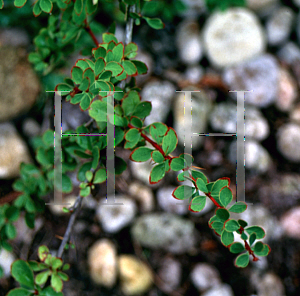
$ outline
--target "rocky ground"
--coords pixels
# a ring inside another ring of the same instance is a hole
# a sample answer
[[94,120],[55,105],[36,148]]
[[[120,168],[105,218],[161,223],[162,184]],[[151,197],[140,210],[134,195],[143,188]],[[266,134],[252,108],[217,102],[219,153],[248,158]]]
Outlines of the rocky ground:
[[[127,160],[128,168],[116,181],[116,201],[125,203],[117,209],[100,205],[105,198],[106,186],[100,186],[94,196],[86,199],[74,228],[72,239],[77,247],[66,254],[65,261],[71,263],[70,281],[65,284],[64,291],[66,296],[88,295],[155,295],[254,296],[295,296],[300,294],[300,103],[299,95],[300,75],[300,1],[248,0],[247,7],[230,9],[223,13],[209,13],[201,1],[184,0],[189,8],[177,16],[160,32],[143,25],[134,29],[133,40],[139,45],[140,53],[139,58],[149,65],[149,73],[138,79],[143,100],[152,102],[152,113],[145,121],[146,125],[156,121],[164,122],[176,130],[180,143],[172,155],[178,155],[184,151],[183,116],[183,95],[175,90],[202,90],[193,94],[192,127],[194,133],[236,133],[236,95],[228,90],[254,90],[245,94],[245,132],[246,202],[253,203],[240,217],[250,224],[263,226],[267,234],[263,241],[271,246],[271,253],[257,262],[251,262],[246,269],[236,269],[233,264],[236,256],[228,251],[210,229],[207,223],[215,208],[210,201],[201,213],[190,213],[186,205],[177,205],[171,194],[178,184],[175,172],[170,173],[157,185],[149,185],[150,163],[135,163],[128,160],[130,152],[121,148],[116,148],[116,154]],[[19,173],[19,162],[33,162],[34,154],[29,140],[51,126],[52,98],[43,92],[49,80],[37,76],[25,60],[26,51],[33,48],[30,33],[18,27],[7,29],[2,22],[0,37],[0,203],[9,202],[15,197],[11,185]],[[0,296],[15,286],[8,267],[15,258],[35,260],[38,246],[45,243],[54,253],[61,242],[54,235],[64,236],[69,217],[56,207],[47,208],[45,214],[37,220],[35,230],[27,230],[23,218],[16,222],[18,237],[13,241],[14,253],[0,252],[0,261],[6,276],[0,280]],[[196,166],[202,167],[209,180],[229,176],[234,194],[236,178],[236,137],[194,136],[192,149]],[[77,107],[63,101],[63,112],[74,115],[63,118],[63,130],[75,128],[89,119]],[[116,35],[122,41],[124,28],[117,27]],[[62,69],[55,77],[63,74],[70,75],[71,62],[69,68]],[[79,183],[75,171],[72,177],[75,188]],[[78,189],[65,199],[74,200]],[[69,59],[73,63],[79,56],[75,55]]]

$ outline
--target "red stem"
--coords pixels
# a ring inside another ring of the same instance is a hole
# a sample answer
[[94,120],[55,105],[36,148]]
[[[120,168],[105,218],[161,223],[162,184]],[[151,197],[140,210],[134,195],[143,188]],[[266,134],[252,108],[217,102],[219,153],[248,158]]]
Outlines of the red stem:
[[87,19],[85,19],[85,29],[89,34],[93,40],[96,46],[98,47],[99,43],[96,37],[92,31],[87,21]]
[[[158,150],[161,152],[164,157],[168,159],[172,159],[174,157],[169,156],[165,156],[165,154],[161,147],[156,143],[148,137],[145,134],[141,133],[141,136],[147,141],[151,144]],[[251,249],[247,241],[245,239],[244,241],[245,245],[245,249],[249,252],[249,254],[253,256],[253,261],[257,261],[259,260]],[[210,193],[205,193],[205,195],[211,199],[213,203],[218,207],[216,208],[225,208],[219,204],[211,195]],[[191,174],[189,174],[190,178],[194,181],[194,186],[195,184],[196,189],[198,189],[195,178],[193,178]],[[244,230],[244,229],[241,225],[239,231],[241,235]],[[128,122],[128,127],[131,128],[137,128],[135,127],[129,123]],[[141,129],[137,129],[141,132],[143,130]],[[186,168],[183,170],[187,170],[189,168]]]

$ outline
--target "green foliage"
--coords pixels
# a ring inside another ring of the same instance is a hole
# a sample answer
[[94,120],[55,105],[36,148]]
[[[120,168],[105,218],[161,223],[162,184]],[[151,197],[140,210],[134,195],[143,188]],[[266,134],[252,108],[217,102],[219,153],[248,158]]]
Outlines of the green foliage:
[[[211,199],[217,207],[213,217],[208,221],[209,226],[220,238],[222,243],[233,253],[246,252],[236,257],[235,264],[238,268],[248,266],[250,256],[267,256],[271,250],[269,246],[257,240],[265,238],[265,232],[260,226],[248,226],[247,221],[230,219],[230,213],[241,213],[247,209],[245,202],[237,202],[230,206],[233,196],[230,187],[230,179],[226,177],[210,182],[205,174],[192,168],[193,156],[186,153],[175,156],[170,155],[177,148],[178,138],[175,130],[163,123],[156,122],[144,127],[144,120],[152,111],[151,102],[142,100],[135,82],[135,76],[146,74],[148,70],[147,65],[138,60],[134,60],[138,51],[137,45],[132,42],[126,44],[119,42],[114,34],[114,24],[107,33],[92,17],[98,10],[98,2],[104,10],[115,11],[114,4],[104,1],[82,0],[37,0],[32,7],[33,16],[48,15],[48,27],[42,28],[34,39],[36,50],[28,55],[28,59],[41,74],[46,75],[63,66],[67,56],[79,49],[86,58],[78,59],[73,66],[69,78],[56,85],[55,90],[61,93],[69,103],[79,106],[82,111],[87,110],[95,125],[78,126],[75,131],[69,130],[62,135],[62,187],[58,188],[64,193],[73,192],[73,185],[68,173],[75,170],[79,181],[79,196],[84,197],[90,195],[96,184],[104,183],[107,179],[106,160],[107,136],[69,136],[69,134],[86,134],[91,133],[106,134],[107,122],[115,126],[114,145],[131,151],[129,159],[136,162],[152,161],[154,165],[149,176],[149,184],[157,184],[171,170],[179,173],[177,177],[178,181],[190,180],[192,186],[181,185],[173,190],[172,197],[180,200],[189,199],[189,211],[200,212],[205,207],[207,198]],[[47,130],[43,135],[31,139],[31,144],[35,152],[36,164],[22,164],[20,170],[20,178],[14,182],[13,189],[21,194],[13,203],[0,206],[0,249],[12,250],[9,240],[16,238],[17,232],[14,224],[24,212],[26,225],[33,229],[36,216],[44,212],[45,205],[44,196],[53,194],[54,168],[54,130]],[[46,246],[40,246],[38,253],[41,262],[17,260],[12,264],[12,276],[22,287],[11,290],[7,295],[12,296],[33,295],[62,296],[63,281],[68,281],[68,276],[63,272],[69,268],[68,264],[63,265],[62,259],[52,256]],[[118,14],[123,15],[124,19],[133,18],[138,25],[142,19],[153,29],[164,29],[164,23],[156,17],[160,12],[165,20],[171,20],[184,7],[181,1],[151,1],[121,0],[119,4]],[[240,5],[242,1],[206,1],[210,9],[216,6],[222,9],[231,5]],[[127,169],[126,161],[116,155],[115,160],[115,174],[120,175]],[[27,8],[26,0],[14,0],[14,5],[23,9]],[[234,242],[234,232],[238,233],[244,241],[245,245]],[[102,33],[102,43],[98,42],[93,32]],[[136,4],[139,9],[135,12],[129,11],[130,6]],[[74,244],[68,243],[64,249],[74,248]],[[125,87],[120,89],[120,82],[126,80]],[[152,144],[153,148],[145,147],[146,141]],[[72,209],[63,208],[66,213],[71,213]],[[0,9],[5,4],[0,0]],[[0,277],[3,272],[0,266]]]
[[219,10],[224,11],[231,7],[245,7],[246,5],[246,0],[221,0],[223,1],[215,0],[205,0],[207,8],[209,9],[209,11]]

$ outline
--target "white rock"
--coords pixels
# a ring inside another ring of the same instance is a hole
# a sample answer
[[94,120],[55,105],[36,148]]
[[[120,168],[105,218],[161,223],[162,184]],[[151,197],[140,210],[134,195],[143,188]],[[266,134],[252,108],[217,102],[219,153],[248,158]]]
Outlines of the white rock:
[[232,288],[227,284],[222,284],[217,286],[216,286],[212,288],[206,292],[201,295],[204,296],[221,296],[219,295],[226,296],[234,296],[234,294]]
[[77,198],[77,196],[71,194],[65,197],[63,197],[62,202],[65,203],[70,203],[70,205],[64,206],[60,205],[50,204],[49,207],[52,213],[56,215],[70,215],[70,214],[63,211],[63,207],[65,207],[69,208],[73,206]]
[[245,109],[245,134],[246,140],[252,138],[261,141],[265,139],[269,136],[270,129],[267,121],[263,116],[263,115],[260,110],[255,107],[251,106],[246,106]]
[[151,271],[146,264],[141,261],[133,255],[120,255],[118,259],[118,263],[121,285],[121,289],[124,294],[129,296],[132,295],[140,295],[148,291],[153,283],[153,276]]
[[32,107],[36,100],[40,91],[40,84],[37,76],[27,59],[27,51],[23,48],[18,48],[11,46],[1,46],[0,49],[0,99],[0,122],[10,120],[26,112]]
[[164,122],[167,118],[167,116],[170,110],[171,101],[175,94],[175,88],[173,84],[167,81],[153,81],[155,82],[150,82],[146,84],[143,88],[141,93],[142,101],[150,101],[152,105],[152,109],[150,114],[145,120],[145,124],[146,126],[155,122]]
[[299,162],[300,160],[300,127],[298,124],[292,123],[288,123],[283,125],[279,128],[279,129],[277,133],[277,146],[280,151],[284,157],[293,162]]
[[111,288],[115,284],[117,276],[117,252],[116,247],[110,240],[106,239],[101,239],[93,244],[91,248],[88,251],[88,260],[90,275],[93,281],[98,284]]
[[277,10],[276,10],[272,16],[267,22],[266,27],[269,44],[274,45],[278,45],[282,43],[287,40],[291,32],[293,22],[294,18],[294,13],[292,9],[288,7],[284,6],[286,7],[281,7]]
[[286,213],[284,215],[281,219],[280,222],[284,230],[286,235],[293,238],[299,239],[300,237],[300,207],[295,207],[297,208],[293,208]]
[[[245,167],[248,169],[252,169],[256,171],[258,172],[256,173],[266,173],[269,168],[272,162],[271,158],[267,150],[260,144],[255,140],[251,139],[246,139],[244,146],[245,156]],[[236,148],[237,144],[236,141],[233,141],[230,146],[229,153],[229,158],[232,163],[235,164],[237,159],[237,152]]]
[[195,246],[196,241],[195,236],[195,232],[197,232],[192,221],[178,217],[177,215],[169,213],[153,213],[151,214],[146,214],[136,219],[131,229],[132,237],[142,245],[149,248],[156,249],[163,249],[175,254],[182,254],[191,251]]
[[6,250],[2,248],[0,251],[0,264],[3,270],[3,276],[5,277],[9,277],[11,274],[11,264],[17,259],[13,253]]
[[265,50],[266,44],[265,35],[262,27],[258,19],[254,13],[247,9],[243,8],[230,8],[224,12],[215,12],[210,16],[205,25],[203,34],[205,50],[209,59],[215,66],[220,67],[230,66],[236,64],[246,61],[260,54]]
[[300,0],[293,0],[294,4],[299,7],[300,7]]
[[237,105],[231,102],[227,103],[228,102],[222,102],[217,104],[216,104],[213,110],[210,115],[210,124],[215,131],[220,131],[226,133],[236,133],[237,113]]
[[[212,108],[212,103],[210,99],[205,92],[202,91],[198,93],[196,92],[191,94],[192,98],[192,133],[205,133],[207,126],[207,121]],[[184,114],[187,110],[184,111],[185,105],[185,94],[183,93],[178,93],[176,97],[175,97],[173,113],[174,115],[174,130],[176,131],[178,138],[178,143],[183,146],[185,141],[185,127],[184,122],[185,118]],[[204,141],[204,136],[193,135],[192,142],[192,148],[196,149],[200,147]],[[195,91],[195,89],[191,87],[186,88],[182,90],[184,91]]]
[[247,0],[247,7],[256,11],[257,11],[265,10],[270,8],[279,2],[278,1],[278,0]]
[[33,137],[39,135],[41,131],[41,128],[37,122],[37,121],[32,118],[26,118],[24,121],[23,126],[23,130],[24,134],[25,134],[29,137]]
[[197,263],[195,267],[193,269],[191,273],[191,279],[195,287],[201,292],[202,292],[211,288],[217,286],[221,284],[221,281],[219,273],[217,269],[211,265],[206,263]]
[[25,142],[23,140],[18,134],[14,126],[10,123],[2,123],[0,126],[0,178],[6,179],[13,178],[19,176],[20,169],[20,165],[22,162],[26,163],[30,163],[32,160]]
[[[131,223],[137,212],[137,208],[135,203],[132,199],[125,196],[119,195],[115,195],[115,203],[123,203],[123,205],[106,205],[106,198],[100,200],[96,213],[96,215],[102,226],[104,230],[109,233],[115,233],[119,231],[123,228]],[[108,201],[109,199],[113,200],[112,195],[107,198]]]
[[296,123],[300,125],[300,104],[298,103],[292,111],[291,109],[290,115],[290,119]]
[[[278,94],[279,66],[277,61],[271,54],[265,54],[239,65],[225,69],[223,77],[225,83],[227,83],[231,90],[251,90],[254,92],[245,92],[245,104],[254,105],[260,107],[266,107],[273,103]],[[237,95],[236,93],[231,93],[232,98],[236,101]]]
[[258,278],[258,283],[256,284],[258,291],[257,295],[260,296],[279,296],[286,295],[284,286],[281,279],[275,273],[271,272],[265,274],[262,278]]
[[179,56],[182,62],[191,65],[197,64],[201,60],[203,52],[201,39],[200,37],[199,24],[195,21],[184,21],[178,25],[178,28],[176,34],[176,41],[179,52]]
[[158,271],[158,274],[160,278],[163,282],[163,286],[166,291],[171,292],[179,286],[181,279],[181,272],[182,274],[181,266],[180,262],[172,258],[165,258],[162,262],[160,267]]
[[181,215],[186,214],[188,211],[188,205],[186,204],[179,204],[180,202],[172,196],[172,191],[178,187],[172,186],[168,186],[170,187],[163,187],[158,189],[157,194],[157,200],[159,205],[164,211],[174,213]]
[[300,49],[298,45],[292,42],[288,42],[278,51],[277,55],[279,58],[281,60],[290,65],[296,60],[299,60],[300,58]]
[[0,30],[0,42],[1,46],[6,45],[10,45],[15,47],[22,46],[28,46],[30,42],[28,34],[25,29],[24,29],[20,27],[18,28],[5,28]]
[[134,197],[138,202],[141,206],[141,211],[144,212],[149,212],[153,210],[155,205],[154,200],[154,195],[152,190],[148,187],[141,184],[137,182],[131,182],[131,184],[129,184],[128,191],[129,194],[134,196]]
[[195,84],[199,82],[204,73],[204,71],[202,67],[198,65],[194,65],[187,68],[184,74],[185,79],[192,83],[196,83]]
[[278,109],[284,112],[289,111],[291,110],[295,101],[297,97],[297,85],[295,80],[292,76],[286,69],[282,68],[281,67],[279,74],[279,86],[278,95],[276,98],[275,104]]

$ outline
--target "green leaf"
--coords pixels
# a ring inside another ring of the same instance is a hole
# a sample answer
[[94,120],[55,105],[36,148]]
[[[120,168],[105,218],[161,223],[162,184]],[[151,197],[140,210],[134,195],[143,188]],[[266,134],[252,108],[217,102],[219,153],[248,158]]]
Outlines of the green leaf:
[[211,194],[214,195],[218,195],[219,197],[219,193],[222,188],[226,186],[228,187],[230,184],[230,179],[226,177],[222,178],[220,178],[216,181],[215,181],[213,186],[212,187]]
[[[81,82],[78,88],[80,88],[78,89],[84,92],[87,90],[88,90],[88,89],[90,85],[90,81],[86,76]],[[83,94],[78,94],[82,97],[80,98],[83,98],[84,94],[83,92]],[[73,102],[75,101],[71,100],[72,103],[75,103]],[[78,101],[78,99],[76,103],[80,102]]]
[[97,170],[95,174],[93,183],[96,184],[105,182],[107,178],[106,173],[106,169],[102,168],[98,170]]
[[241,239],[246,240],[248,239],[248,237],[245,233],[244,230],[241,235]]
[[140,134],[138,129],[134,128],[132,128],[125,133],[125,138],[127,141],[136,143],[138,142],[140,138]]
[[230,247],[230,252],[233,253],[239,253],[245,250],[245,248],[240,242],[237,242],[233,243]]
[[71,71],[72,80],[77,84],[80,84],[83,78],[83,70],[80,68],[76,66],[74,66]]
[[52,130],[47,130],[43,135],[42,139],[44,143],[47,147],[53,147],[54,145],[54,131]]
[[125,71],[128,75],[133,76],[137,75],[137,69],[135,65],[131,61],[127,60],[126,60],[122,62],[122,65]]
[[190,198],[193,195],[194,187],[193,187],[186,185],[181,185],[179,186],[173,190],[172,195],[175,198],[181,200]]
[[53,288],[50,286],[46,287],[46,288],[42,290],[43,295],[48,296],[64,296],[63,293],[59,293],[55,292]]
[[237,231],[240,227],[239,223],[235,220],[233,219],[231,219],[227,221],[225,225],[225,229],[229,232]]
[[93,147],[92,154],[93,157],[92,166],[93,169],[96,169],[99,162],[100,153],[99,152],[99,148],[97,147]]
[[28,263],[23,260],[16,260],[12,265],[11,269],[11,273],[15,280],[21,284],[29,288],[30,289],[34,289],[34,277],[33,272],[30,267]]
[[49,251],[48,247],[44,245],[41,245],[38,249],[38,257],[39,257],[41,261],[43,261],[47,258]]
[[56,270],[56,269],[60,268],[63,264],[63,262],[61,258],[59,258],[53,257],[52,260],[51,264],[52,268]]
[[153,168],[150,173],[149,179],[149,183],[152,184],[158,183],[164,176],[165,174],[165,165],[166,164],[162,163],[153,167]]
[[245,221],[241,219],[238,219],[238,223],[244,228],[249,224]]
[[216,211],[216,215],[220,220],[224,222],[229,219],[230,215],[228,211],[225,209],[220,208],[222,209],[217,209]]
[[106,56],[106,49],[101,46],[97,47],[99,48],[93,50],[93,54],[96,60],[99,58],[103,58],[103,60]]
[[5,232],[8,238],[9,239],[13,239],[15,238],[17,234],[15,226],[11,223],[7,223],[5,226]]
[[151,154],[153,161],[155,161],[157,163],[161,163],[165,161],[165,159],[163,155],[162,155],[160,151],[156,150],[154,150],[154,152],[153,150]]
[[87,187],[80,190],[80,196],[85,197],[89,195],[90,195],[91,191],[91,188],[89,187]]
[[15,206],[11,206],[5,211],[5,215],[7,219],[11,222],[14,222],[15,221],[19,218],[20,214],[20,213],[19,209]]
[[87,181],[91,182],[91,181],[93,177],[93,173],[91,171],[87,171],[85,175],[87,180]]
[[185,168],[186,167],[184,159],[180,157],[174,157],[171,161],[171,169],[174,171],[179,171]]
[[112,51],[113,55],[114,62],[115,61],[117,62],[120,63],[122,58],[123,58],[124,48],[123,42],[122,44],[121,42],[119,43],[114,47]]
[[234,264],[235,264],[236,267],[240,267],[242,268],[246,267],[249,263],[249,254],[248,252],[243,254],[242,254],[237,257]]
[[130,115],[134,111],[136,107],[140,102],[140,98],[139,94],[135,91],[130,91],[130,92],[126,94],[122,101],[122,103],[121,105],[124,111],[124,115],[126,116]]
[[84,163],[79,169],[78,172],[77,177],[79,181],[84,182],[85,180],[85,175],[86,171],[90,170],[91,168],[92,162],[86,162],[88,163]]
[[222,230],[224,225],[224,223],[216,221],[214,221],[211,225],[212,229],[217,229]]
[[208,193],[208,190],[205,183],[204,183],[203,179],[199,178],[196,179],[196,184],[198,189],[203,192]]
[[134,58],[137,54],[138,47],[135,43],[131,42],[132,43],[128,43],[125,47],[124,53],[124,57],[130,58]]
[[131,60],[131,61],[135,66],[137,69],[139,75],[147,74],[148,70],[148,68],[146,64],[140,61],[136,60]]
[[229,208],[229,211],[232,212],[236,213],[240,213],[244,212],[247,208],[247,204],[244,202],[237,202]]
[[11,290],[10,290],[8,294],[5,296],[31,296],[32,294],[32,292],[26,289],[22,288],[16,288]]
[[124,0],[125,3],[129,5],[133,5],[136,4],[137,0]]
[[78,15],[80,15],[82,11],[83,7],[83,0],[76,0],[74,6],[75,13]]
[[103,101],[97,100],[95,101],[93,101],[90,107],[89,111],[89,115],[98,122],[107,122],[107,103]]
[[146,147],[138,147],[130,154],[129,158],[131,161],[140,162],[144,162],[150,159],[151,157],[151,152],[154,150]]
[[53,5],[51,1],[49,0],[40,0],[39,3],[40,3],[40,7],[44,12],[49,13],[52,11]]
[[115,158],[115,173],[116,175],[120,175],[126,170],[127,166],[126,161],[121,158],[117,156]]
[[108,43],[112,41],[112,40],[115,41],[116,45],[118,42],[118,41],[116,37],[115,38],[114,34],[110,33],[104,33],[102,36],[103,41],[104,43]]
[[168,130],[163,138],[162,143],[162,148],[165,153],[165,155],[169,155],[170,153],[174,151],[178,143],[178,139],[175,131],[173,128],[169,127]]
[[33,229],[35,225],[35,214],[33,213],[26,212],[25,215],[25,220],[26,224],[29,228]]
[[[269,246],[269,245],[261,243],[262,242],[257,242],[254,247],[254,251],[255,255],[260,256],[266,256],[270,253],[271,249]],[[261,250],[261,244],[263,244],[263,248]],[[258,245],[257,247],[255,246]]]
[[193,212],[199,212],[205,207],[206,201],[206,196],[197,196],[193,198],[189,206],[189,210]]
[[233,233],[228,231],[224,229],[223,230],[221,236],[221,242],[226,246],[227,246],[233,243],[234,239],[234,237]]
[[36,275],[35,279],[35,283],[38,285],[42,285],[46,283],[47,280],[49,275],[50,275],[50,271],[48,270],[41,272],[40,273]]
[[112,62],[108,62],[105,68],[106,71],[111,71],[113,76],[117,76],[121,74],[124,70],[125,69],[121,66],[122,65],[114,61],[110,61]]
[[168,128],[164,123],[156,122],[149,126],[150,133],[153,140],[159,144],[162,144],[163,139],[168,129]]
[[[204,182],[207,185],[208,184],[208,180],[207,178],[202,172],[194,170],[191,170],[192,177],[195,179],[201,178]],[[207,189],[208,189],[208,188],[206,185]],[[209,190],[208,192],[210,192]]]
[[257,242],[254,246],[254,252],[261,252],[264,248],[264,244],[261,242]]
[[153,28],[154,29],[163,29],[165,26],[163,22],[159,18],[155,18],[143,17],[145,19],[149,26]]
[[224,187],[220,192],[220,200],[221,204],[225,207],[227,207],[228,203],[229,205],[232,200],[233,196],[231,189],[228,187]]
[[187,167],[189,167],[193,164],[192,163],[194,160],[193,156],[187,153],[182,153],[178,156],[183,159],[184,159]]
[[103,58],[102,59],[101,57],[97,59],[95,63],[95,75],[98,76],[104,69],[106,65],[106,64]]
[[245,228],[246,232],[250,235],[253,233],[256,233],[256,239],[261,239],[265,237],[265,232],[263,228],[259,226],[252,226]]
[[55,273],[53,273],[51,277],[51,285],[56,292],[61,292],[63,287],[63,282],[61,278]]
[[210,193],[212,190],[213,185],[214,187],[215,182],[209,182],[208,184],[207,182],[207,187]]
[[[26,4],[27,0],[14,0],[14,6],[20,8],[24,6]],[[2,6],[3,8],[3,3]]]
[[64,281],[68,281],[69,280],[69,276],[65,273],[61,272],[58,272],[58,276]]
[[251,234],[249,238],[249,245],[252,246],[252,245],[256,239],[256,233],[255,232]]
[[151,112],[152,107],[151,102],[145,101],[141,101],[136,107],[133,113],[133,116],[136,116],[142,119],[148,116]]
[[84,92],[86,93],[83,93],[82,99],[80,103],[80,105],[81,109],[85,111],[89,108],[92,98],[90,94],[91,93]]

